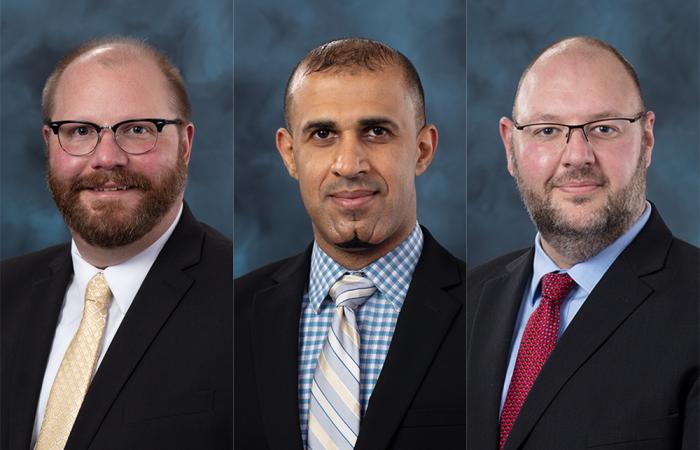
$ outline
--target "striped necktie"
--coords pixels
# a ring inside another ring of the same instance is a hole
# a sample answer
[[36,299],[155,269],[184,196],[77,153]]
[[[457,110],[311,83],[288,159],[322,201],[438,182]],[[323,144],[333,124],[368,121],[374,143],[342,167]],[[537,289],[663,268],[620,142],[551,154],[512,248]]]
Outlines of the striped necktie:
[[375,292],[376,288],[370,280],[358,274],[346,274],[331,287],[330,294],[336,305],[336,312],[326,340],[320,353],[312,384],[309,411],[308,446],[310,450],[333,449],[353,449],[359,432],[361,412],[360,399],[360,336],[354,310]]
[[86,289],[84,309],[80,324],[63,358],[51,389],[35,450],[56,450],[64,448],[93,376],[100,352],[111,296],[111,292],[104,275],[100,272],[90,279]]

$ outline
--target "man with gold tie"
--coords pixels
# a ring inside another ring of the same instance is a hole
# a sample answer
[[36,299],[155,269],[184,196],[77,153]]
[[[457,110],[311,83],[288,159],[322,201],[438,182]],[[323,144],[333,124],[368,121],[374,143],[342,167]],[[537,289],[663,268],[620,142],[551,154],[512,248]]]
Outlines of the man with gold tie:
[[232,341],[232,241],[195,219],[183,198],[194,133],[189,100],[181,73],[157,48],[136,39],[116,37],[91,40],[64,56],[47,80],[42,95],[48,186],[71,234],[71,242],[2,262],[2,449],[149,449],[160,448],[197,449],[226,449],[232,447]]

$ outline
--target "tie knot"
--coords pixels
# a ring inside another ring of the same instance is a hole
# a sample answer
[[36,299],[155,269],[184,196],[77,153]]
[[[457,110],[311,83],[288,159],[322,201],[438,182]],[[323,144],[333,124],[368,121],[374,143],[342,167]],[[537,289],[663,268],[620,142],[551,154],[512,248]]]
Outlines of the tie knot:
[[85,296],[85,301],[92,301],[101,305],[105,305],[111,299],[111,291],[102,272],[99,272],[90,279],[87,285]]
[[336,307],[341,306],[355,309],[367,300],[377,290],[371,280],[359,274],[346,274],[333,284],[330,289],[329,294],[335,303]]
[[560,303],[569,293],[576,284],[574,280],[566,273],[557,273],[553,272],[545,275],[542,280],[542,296],[545,301],[547,300],[554,303]]

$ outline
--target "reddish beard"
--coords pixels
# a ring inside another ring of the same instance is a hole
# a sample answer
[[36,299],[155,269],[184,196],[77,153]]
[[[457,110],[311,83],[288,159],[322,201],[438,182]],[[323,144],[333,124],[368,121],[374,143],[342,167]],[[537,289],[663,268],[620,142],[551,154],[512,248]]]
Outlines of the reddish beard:
[[[171,208],[185,187],[187,176],[187,165],[180,151],[176,163],[173,167],[164,168],[160,176],[154,178],[120,167],[108,171],[100,170],[85,176],[76,176],[66,180],[59,179],[47,162],[47,181],[54,200],[68,227],[89,244],[97,247],[112,248],[123,246],[137,241],[154,228]],[[80,198],[80,192],[104,185],[109,181],[141,191],[141,198],[134,208],[127,208],[122,200],[94,200],[88,207]]]

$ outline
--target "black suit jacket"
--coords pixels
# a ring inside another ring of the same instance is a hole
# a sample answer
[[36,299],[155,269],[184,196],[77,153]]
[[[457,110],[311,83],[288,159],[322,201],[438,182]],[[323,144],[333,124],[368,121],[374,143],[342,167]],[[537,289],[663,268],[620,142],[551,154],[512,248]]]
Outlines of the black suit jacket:
[[[446,252],[424,228],[424,246],[398,320],[389,352],[363,418],[356,446],[357,450],[398,449],[464,449],[466,443],[465,432],[466,356],[465,333],[465,265]],[[298,356],[300,309],[302,298],[309,274],[311,251],[310,247],[306,252],[255,271],[235,281],[235,321],[234,438],[235,448],[248,450],[263,449],[286,450],[302,448],[298,406]]]
[[[66,445],[66,450],[229,449],[232,445],[232,242],[212,229],[196,221],[185,204],[180,221],[143,282],[109,347],[91,383]],[[2,321],[2,450],[28,450],[44,372],[67,286],[73,274],[70,246],[66,244],[5,261],[0,266]]]
[[[535,382],[513,427],[505,449],[570,450],[589,448],[617,450],[630,449],[698,449],[698,313],[700,273],[698,248],[674,238],[654,207],[648,222],[639,234],[610,267],[562,335]],[[516,318],[525,287],[532,274],[533,248],[507,255],[474,270],[468,274],[468,441],[470,450],[497,450],[499,419],[499,405]]]

